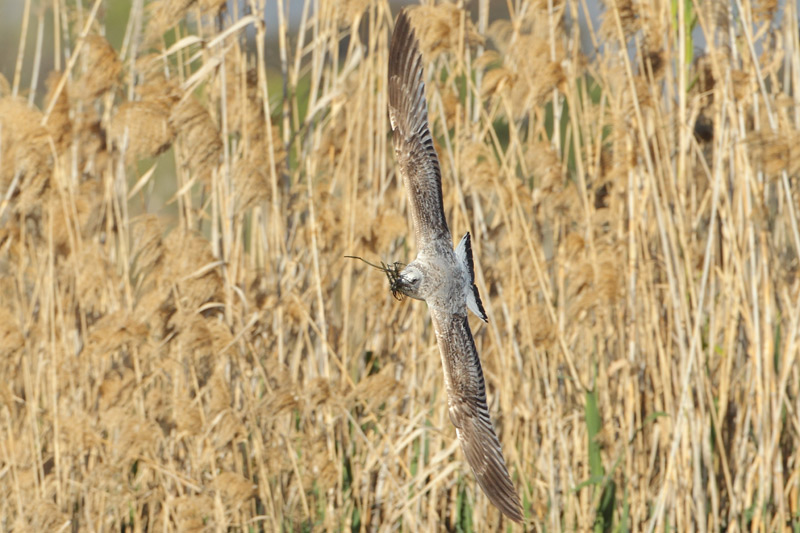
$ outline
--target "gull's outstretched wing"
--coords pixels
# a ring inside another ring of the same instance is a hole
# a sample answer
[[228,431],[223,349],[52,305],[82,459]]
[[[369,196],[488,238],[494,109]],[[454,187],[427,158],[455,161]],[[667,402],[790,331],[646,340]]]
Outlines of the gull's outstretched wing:
[[431,308],[432,317],[440,351],[448,394],[449,414],[467,460],[479,484],[492,503],[513,521],[521,523],[523,519],[520,501],[507,470],[499,441],[493,428],[486,403],[485,384],[481,365],[465,312],[462,316]]
[[410,25],[407,13],[403,10],[397,18],[390,47],[388,71],[389,110],[395,152],[399,170],[404,182],[411,208],[417,242],[420,248],[433,241],[443,239],[450,245],[451,238],[443,209],[440,166],[429,128],[422,61],[417,39]]

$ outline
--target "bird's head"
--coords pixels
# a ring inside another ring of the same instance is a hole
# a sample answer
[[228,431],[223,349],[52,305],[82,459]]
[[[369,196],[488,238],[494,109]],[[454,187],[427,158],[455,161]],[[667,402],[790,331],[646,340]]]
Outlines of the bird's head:
[[348,258],[357,259],[371,266],[384,272],[389,280],[392,295],[398,300],[402,300],[402,296],[407,296],[417,299],[424,300],[423,287],[425,278],[424,269],[419,265],[413,262],[407,266],[400,262],[388,263],[380,262],[380,265],[371,263],[358,256],[344,256]]
[[393,294],[399,293],[413,298],[423,300],[424,298],[421,293],[424,279],[424,274],[422,270],[412,262],[401,271],[392,282],[391,287]]

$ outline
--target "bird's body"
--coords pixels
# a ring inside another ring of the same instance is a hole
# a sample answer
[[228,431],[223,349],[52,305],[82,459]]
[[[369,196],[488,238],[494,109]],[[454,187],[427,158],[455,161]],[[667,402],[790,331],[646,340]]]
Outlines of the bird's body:
[[454,251],[443,208],[440,165],[429,130],[421,54],[406,12],[402,11],[398,17],[392,39],[389,60],[389,113],[398,168],[409,199],[418,249],[418,256],[403,269],[392,283],[392,290],[427,302],[440,351],[448,397],[449,414],[467,460],[485,494],[510,519],[521,523],[523,518],[519,499],[507,470],[500,445],[490,420],[486,399],[483,371],[468,322],[467,309],[471,310],[484,321],[488,321],[475,285],[470,235],[466,233]]

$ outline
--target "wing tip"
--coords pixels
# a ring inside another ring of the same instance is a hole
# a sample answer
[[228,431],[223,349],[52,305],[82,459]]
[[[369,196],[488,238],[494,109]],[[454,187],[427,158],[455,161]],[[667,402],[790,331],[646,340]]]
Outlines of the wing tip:
[[406,115],[411,116],[423,114],[415,120],[427,120],[427,107],[424,101],[424,77],[420,45],[409,16],[410,8],[406,7],[401,10],[396,20],[390,43],[388,67],[388,73],[389,105],[395,109],[401,116],[401,120],[407,120]]
[[475,283],[474,264],[471,242],[471,235],[468,230],[462,238],[456,249],[457,255],[463,263],[467,270],[471,287],[471,293],[468,293],[468,299],[467,304],[471,311],[483,321],[488,324],[489,320],[483,304],[477,286]]
[[485,471],[480,475],[473,469],[477,480],[483,491],[492,504],[506,516],[513,521],[519,523],[523,523],[524,517],[521,502],[505,465],[504,461],[489,465],[489,469]]
[[481,300],[477,286],[473,282],[472,289],[472,293],[477,311],[475,314],[483,321],[486,323],[489,323],[489,319]]
[[397,16],[391,38],[389,58],[389,80],[394,76],[404,75],[410,58],[421,55],[419,49],[419,42],[417,38],[408,15],[410,8],[405,6]]
[[490,486],[485,483],[490,480],[481,481],[476,475],[483,492],[493,505],[510,520],[520,524],[525,520],[522,510],[522,505],[516,491],[509,478],[505,477],[506,472],[492,472],[502,477],[498,480],[492,480],[499,484]]
[[411,41],[415,48],[419,48],[417,37],[411,23],[410,13],[414,8],[411,6],[404,6],[400,11],[395,21],[393,40],[396,33],[399,37],[403,36],[403,40]]

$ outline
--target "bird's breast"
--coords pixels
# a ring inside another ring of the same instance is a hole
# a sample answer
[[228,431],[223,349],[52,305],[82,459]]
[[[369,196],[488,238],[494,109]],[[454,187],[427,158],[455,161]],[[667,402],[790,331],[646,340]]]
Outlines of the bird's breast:
[[446,312],[460,314],[466,311],[465,280],[455,261],[438,261],[431,264],[428,279],[429,283],[426,300],[430,306]]

